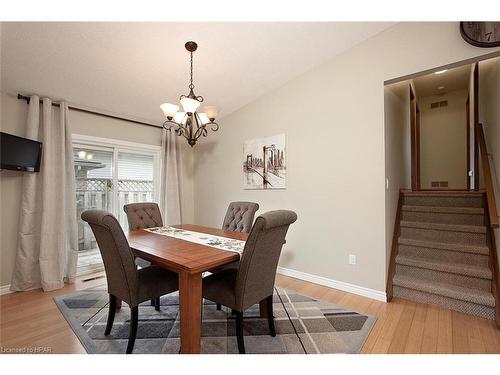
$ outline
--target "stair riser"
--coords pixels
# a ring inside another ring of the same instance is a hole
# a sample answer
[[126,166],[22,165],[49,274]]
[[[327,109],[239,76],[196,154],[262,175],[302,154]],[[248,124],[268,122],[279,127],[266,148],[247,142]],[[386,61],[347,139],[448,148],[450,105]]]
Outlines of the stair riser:
[[406,245],[398,245],[398,253],[404,256],[417,257],[424,260],[439,261],[470,265],[479,266],[488,266],[488,255],[474,254],[461,252],[448,250],[428,248]]
[[393,297],[405,299],[420,303],[431,304],[439,306],[443,308],[450,309],[464,313],[481,317],[486,319],[495,320],[495,309],[492,307],[476,304],[471,302],[463,301],[451,298],[401,287],[394,285],[393,290]]
[[404,198],[404,205],[425,206],[454,207],[474,207],[478,208],[482,207],[483,203],[481,196],[466,197],[455,197],[449,196],[445,197],[425,196],[427,197],[407,195]]
[[407,211],[402,211],[402,220],[405,221],[428,222],[433,223],[454,224],[465,225],[484,225],[484,219],[483,215],[466,214],[448,213],[425,212]]
[[407,227],[401,227],[401,237],[404,238],[426,241],[457,243],[473,245],[486,245],[486,233],[479,233],[461,232],[441,230]]
[[404,265],[400,264],[396,264],[396,273],[397,275],[413,277],[431,282],[446,283],[457,286],[481,290],[487,291],[491,291],[491,280],[468,276],[433,270]]

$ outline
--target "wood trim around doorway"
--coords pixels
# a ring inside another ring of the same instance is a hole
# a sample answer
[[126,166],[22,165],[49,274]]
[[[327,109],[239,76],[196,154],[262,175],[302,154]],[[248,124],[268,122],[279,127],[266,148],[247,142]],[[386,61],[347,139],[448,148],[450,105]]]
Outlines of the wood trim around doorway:
[[479,121],[479,65],[477,62],[474,64],[473,79],[473,93],[474,91],[473,99],[474,109],[474,120],[473,124],[474,138],[474,190],[478,191],[479,187],[479,152],[477,132],[477,128]]
[[420,111],[418,107],[416,98],[411,85],[409,85],[410,93],[410,122],[411,144],[411,185],[412,191],[416,191],[420,190]]
[[470,105],[471,107],[470,99],[470,95],[467,96],[466,105],[466,182],[467,190],[471,190],[471,183],[469,174],[470,166],[470,131],[471,133],[470,124]]

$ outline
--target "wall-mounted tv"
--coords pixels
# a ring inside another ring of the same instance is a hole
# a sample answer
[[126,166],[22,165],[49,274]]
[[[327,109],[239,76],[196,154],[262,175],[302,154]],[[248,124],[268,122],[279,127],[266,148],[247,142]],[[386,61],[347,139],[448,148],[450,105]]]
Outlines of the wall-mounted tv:
[[42,143],[40,142],[6,133],[0,131],[0,169],[3,169],[32,172],[39,172],[41,159]]

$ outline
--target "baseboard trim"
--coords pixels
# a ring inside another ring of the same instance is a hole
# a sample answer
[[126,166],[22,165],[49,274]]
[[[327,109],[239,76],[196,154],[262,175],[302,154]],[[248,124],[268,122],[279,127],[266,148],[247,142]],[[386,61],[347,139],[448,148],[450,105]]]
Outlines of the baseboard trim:
[[12,293],[12,291],[10,289],[10,284],[2,286],[0,286],[0,295],[2,295]]
[[317,284],[340,290],[376,300],[380,301],[385,302],[387,301],[385,292],[380,291],[356,285],[315,275],[310,274],[282,267],[278,267],[277,272],[283,275],[292,277]]

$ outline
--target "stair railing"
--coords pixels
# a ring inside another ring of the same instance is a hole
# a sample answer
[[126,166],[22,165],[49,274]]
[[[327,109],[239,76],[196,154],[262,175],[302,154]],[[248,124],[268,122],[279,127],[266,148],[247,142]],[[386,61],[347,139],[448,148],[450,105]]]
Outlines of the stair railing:
[[499,223],[492,176],[485,138],[483,126],[481,123],[477,123],[477,137],[476,141],[479,148],[485,187],[487,210],[488,208],[488,214],[486,218],[486,222],[488,227],[488,243],[490,250],[490,267],[493,273],[492,292],[495,298],[495,320],[498,328],[500,329],[500,279],[499,264],[496,245],[494,229],[499,228]]
[[479,147],[483,174],[488,208],[489,224],[491,228],[499,228],[499,222],[497,210],[496,201],[494,193],[494,188],[490,165],[488,155],[483,126],[480,122],[477,126],[477,140]]

